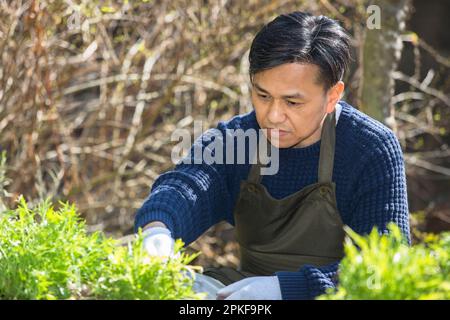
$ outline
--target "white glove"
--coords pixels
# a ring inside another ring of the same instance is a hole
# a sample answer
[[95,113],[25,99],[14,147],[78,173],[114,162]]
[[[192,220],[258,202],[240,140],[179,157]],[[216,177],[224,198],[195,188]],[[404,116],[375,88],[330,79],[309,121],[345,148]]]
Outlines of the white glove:
[[217,300],[281,300],[282,299],[279,281],[277,276],[262,276],[260,277],[251,277],[241,280],[221,289],[217,293]]
[[145,248],[149,255],[153,256],[166,257],[173,257],[174,253],[174,240],[169,229],[162,227],[151,227],[143,232],[144,237],[143,244]]
[[217,291],[225,287],[225,285],[218,280],[209,276],[198,273],[191,274],[188,272],[187,276],[194,279],[193,287],[194,292],[199,293],[206,293],[205,300],[215,300],[217,295]]

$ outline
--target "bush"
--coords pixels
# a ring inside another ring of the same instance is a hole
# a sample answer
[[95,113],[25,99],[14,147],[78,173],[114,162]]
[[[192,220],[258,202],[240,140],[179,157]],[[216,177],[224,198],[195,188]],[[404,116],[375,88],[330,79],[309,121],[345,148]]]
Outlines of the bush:
[[148,256],[142,246],[143,238],[141,232],[136,236],[136,240],[127,246],[118,246],[118,241],[107,237],[98,232],[91,234],[86,233],[85,224],[77,214],[74,206],[63,202],[57,211],[50,204],[49,200],[43,201],[34,209],[29,209],[23,197],[19,197],[19,206],[14,210],[8,210],[0,213],[0,299],[198,299],[204,295],[194,293],[192,289],[193,281],[186,273],[191,271],[187,264],[194,259],[194,255],[189,256],[180,251],[183,245],[179,239],[176,243],[176,252],[180,252],[180,256],[166,260]]
[[380,235],[376,228],[369,235],[364,237],[357,234],[347,227],[346,231],[349,236],[346,241],[345,248],[345,256],[340,265],[339,272],[339,284],[337,289],[329,289],[328,293],[318,298],[331,300],[338,299],[393,299],[397,300],[410,299],[450,299],[450,283],[449,279],[450,269],[450,233],[445,233],[440,236],[430,235],[426,238],[424,243],[409,247],[396,224],[390,224],[389,229],[389,235]]

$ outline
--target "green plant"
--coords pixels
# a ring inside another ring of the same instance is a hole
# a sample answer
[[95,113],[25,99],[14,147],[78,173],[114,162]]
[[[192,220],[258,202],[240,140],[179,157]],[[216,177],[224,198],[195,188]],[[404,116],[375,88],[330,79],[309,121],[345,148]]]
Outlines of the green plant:
[[389,224],[389,234],[380,235],[376,228],[367,236],[360,236],[346,226],[347,237],[345,247],[345,256],[340,265],[339,272],[339,283],[337,289],[329,289],[325,295],[318,299],[403,299],[450,299],[450,283],[449,279],[450,269],[450,233],[445,233],[440,236],[432,235],[426,238],[424,243],[418,244],[412,247],[408,246],[398,227],[394,224]]
[[191,271],[187,264],[194,259],[195,255],[188,256],[181,250],[183,243],[177,239],[175,251],[180,252],[179,256],[167,260],[148,256],[142,246],[143,237],[140,231],[134,241],[125,246],[119,246],[117,241],[106,237],[99,232],[87,234],[85,224],[78,215],[74,206],[63,202],[56,211],[47,199],[31,210],[23,197],[19,197],[17,209],[0,213],[0,299],[198,299],[204,295],[194,293],[192,289],[193,280],[186,274]]

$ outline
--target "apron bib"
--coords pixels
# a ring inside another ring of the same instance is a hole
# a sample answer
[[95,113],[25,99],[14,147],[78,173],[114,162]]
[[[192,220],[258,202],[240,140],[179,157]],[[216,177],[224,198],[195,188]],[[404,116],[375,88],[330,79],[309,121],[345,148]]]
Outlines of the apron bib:
[[343,256],[343,244],[345,235],[341,218],[337,208],[335,192],[335,184],[332,180],[335,146],[335,111],[327,115],[322,126],[320,154],[318,172],[318,182],[307,186],[293,194],[281,199],[274,199],[261,182],[262,178],[260,174],[261,165],[259,160],[251,167],[248,179],[241,182],[239,195],[234,211],[236,238],[240,246],[240,270],[226,267],[205,269],[204,274],[214,278],[227,285],[251,276],[263,276],[272,275],[278,271],[297,271],[304,265],[322,266],[339,261]]

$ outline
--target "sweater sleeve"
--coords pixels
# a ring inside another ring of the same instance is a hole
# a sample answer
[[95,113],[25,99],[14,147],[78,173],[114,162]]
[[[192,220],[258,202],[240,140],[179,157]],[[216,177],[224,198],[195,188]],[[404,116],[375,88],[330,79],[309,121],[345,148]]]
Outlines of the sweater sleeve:
[[[362,165],[360,178],[356,184],[353,200],[350,206],[351,210],[350,221],[346,222],[349,227],[359,234],[368,234],[376,226],[381,234],[388,233],[387,224],[394,221],[399,227],[410,244],[409,223],[409,217],[406,181],[403,156],[400,144],[394,134],[390,130],[386,132],[385,139],[377,139],[378,142],[374,144],[370,153]],[[325,292],[327,288],[336,288],[339,263],[320,267],[306,265],[297,272],[277,272],[283,299],[313,299]]]
[[219,123],[218,129],[211,129],[202,134],[193,144],[187,157],[178,163],[175,168],[159,176],[153,184],[150,194],[136,214],[135,221],[135,230],[153,221],[160,221],[167,225],[174,238],[181,238],[187,245],[194,241],[210,227],[223,220],[230,220],[232,199],[227,180],[227,167],[219,162],[205,161],[203,155],[208,154],[214,157],[216,152],[225,145],[223,140],[225,128],[224,123]]

